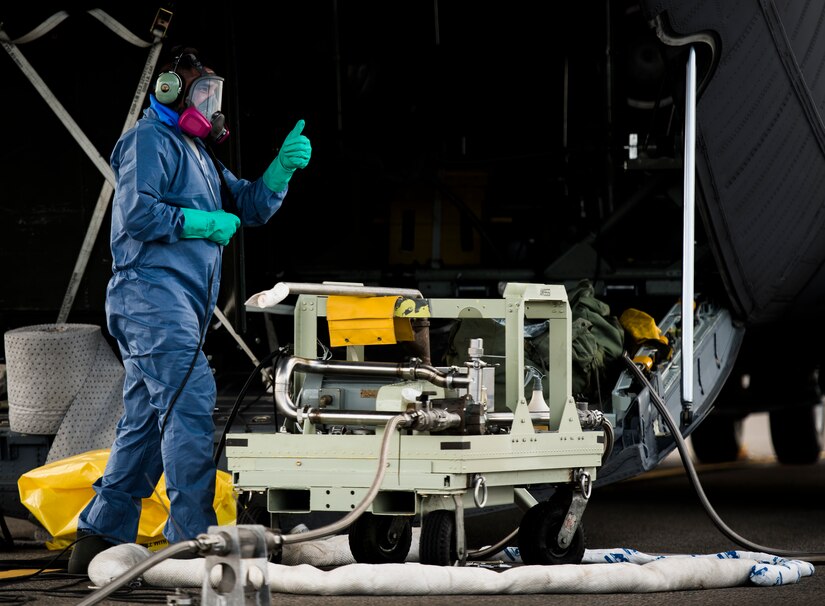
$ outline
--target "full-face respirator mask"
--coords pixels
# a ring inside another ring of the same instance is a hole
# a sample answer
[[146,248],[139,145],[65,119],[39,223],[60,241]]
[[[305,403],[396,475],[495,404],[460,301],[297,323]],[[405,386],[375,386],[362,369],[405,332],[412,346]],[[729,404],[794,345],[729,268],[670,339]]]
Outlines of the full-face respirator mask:
[[[229,132],[225,125],[225,115],[220,111],[222,102],[223,78],[207,72],[194,54],[188,53],[176,57],[173,69],[160,74],[156,81],[154,93],[159,102],[173,108],[180,103],[181,96],[185,94],[183,101],[183,110],[179,113],[178,125],[181,131],[191,136],[203,139],[208,138],[218,143],[222,142],[228,138]],[[177,73],[178,65],[184,57],[201,75],[194,79],[186,90],[183,78]]]

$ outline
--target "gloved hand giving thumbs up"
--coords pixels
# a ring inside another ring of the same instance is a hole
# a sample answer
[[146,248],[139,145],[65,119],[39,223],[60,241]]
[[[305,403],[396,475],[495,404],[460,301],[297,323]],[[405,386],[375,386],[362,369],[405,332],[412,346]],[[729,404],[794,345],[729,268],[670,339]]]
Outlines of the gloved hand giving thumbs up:
[[305,168],[310,160],[311,152],[311,145],[309,139],[301,134],[305,125],[305,120],[299,120],[294,128],[286,137],[277,157],[273,161],[263,175],[264,184],[273,192],[280,192],[285,189],[292,175],[297,168]]

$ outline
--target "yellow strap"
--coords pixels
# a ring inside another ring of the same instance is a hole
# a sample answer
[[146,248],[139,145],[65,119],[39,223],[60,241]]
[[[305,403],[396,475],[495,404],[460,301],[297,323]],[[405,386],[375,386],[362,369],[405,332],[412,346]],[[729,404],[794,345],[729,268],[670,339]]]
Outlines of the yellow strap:
[[418,318],[430,318],[429,300],[420,298],[399,297],[395,307],[395,317]]

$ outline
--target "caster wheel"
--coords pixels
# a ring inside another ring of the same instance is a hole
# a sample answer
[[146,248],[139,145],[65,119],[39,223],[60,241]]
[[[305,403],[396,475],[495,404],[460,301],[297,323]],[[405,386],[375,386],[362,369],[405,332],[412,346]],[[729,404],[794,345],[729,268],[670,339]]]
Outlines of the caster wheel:
[[580,564],[586,548],[583,527],[579,524],[568,547],[563,548],[558,545],[557,538],[571,503],[572,495],[570,488],[563,486],[557,488],[548,501],[540,502],[527,511],[523,517],[518,532],[518,545],[522,560],[525,564],[538,565]]
[[457,559],[455,540],[455,512],[448,510],[434,510],[425,516],[422,521],[419,551],[419,560],[423,564],[446,566],[452,565]]
[[376,515],[366,512],[349,528],[348,539],[351,552],[355,560],[360,563],[380,564],[385,563],[403,563],[408,555],[412,539],[411,520],[405,516]]

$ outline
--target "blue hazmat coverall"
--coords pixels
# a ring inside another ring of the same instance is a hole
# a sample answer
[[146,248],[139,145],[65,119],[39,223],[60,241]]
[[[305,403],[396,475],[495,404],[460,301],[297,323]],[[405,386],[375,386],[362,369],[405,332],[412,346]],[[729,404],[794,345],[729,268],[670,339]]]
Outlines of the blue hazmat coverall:
[[[111,244],[114,274],[108,285],[106,302],[107,324],[111,335],[117,340],[125,369],[124,397],[125,413],[120,420],[104,476],[94,483],[95,496],[79,517],[78,530],[106,535],[127,543],[136,541],[142,499],[149,497],[164,470],[171,512],[163,533],[170,543],[192,539],[217,523],[213,507],[216,471],[213,460],[214,426],[212,415],[216,400],[216,383],[200,344],[216,304],[220,285],[222,246],[208,239],[180,238],[184,220],[180,207],[212,211],[222,208],[219,174],[200,141],[188,139],[175,127],[164,123],[150,106],[135,126],[121,136],[110,159],[117,181],[112,211]],[[281,205],[287,190],[273,194],[260,179],[253,182],[237,178],[222,166],[225,179],[234,196],[242,225],[259,226],[267,222]],[[162,433],[161,427],[169,407],[184,381]],[[200,152],[200,158],[190,144],[194,142]]]

